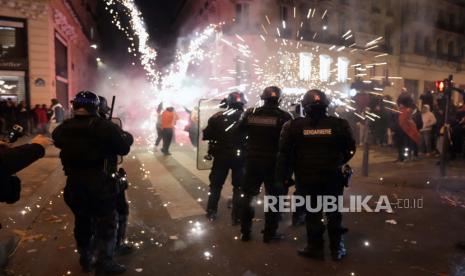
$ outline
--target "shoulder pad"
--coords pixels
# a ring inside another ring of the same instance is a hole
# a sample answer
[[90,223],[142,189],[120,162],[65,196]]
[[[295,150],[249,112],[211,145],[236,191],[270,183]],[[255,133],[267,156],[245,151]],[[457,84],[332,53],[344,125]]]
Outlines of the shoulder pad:
[[340,123],[345,124],[349,122],[347,120],[343,118],[335,117],[335,118],[339,124]]
[[282,111],[280,112],[284,112],[282,113],[286,115],[285,116],[289,117],[290,119],[294,117],[293,116],[290,112],[280,109]]
[[302,121],[306,119],[305,117],[299,117],[292,119],[293,122],[297,122]]
[[337,122],[343,121],[345,120],[339,117],[333,116],[328,116],[327,118],[333,121],[339,121]]
[[256,112],[261,110],[263,108],[259,107],[250,107],[252,108],[248,108],[246,111],[247,114],[254,114]]
[[253,113],[254,110],[258,109],[258,106],[257,108],[253,107],[248,108],[245,112],[246,113]]
[[224,112],[222,111],[220,111],[218,112],[213,115],[212,114],[212,118],[217,118],[222,116]]

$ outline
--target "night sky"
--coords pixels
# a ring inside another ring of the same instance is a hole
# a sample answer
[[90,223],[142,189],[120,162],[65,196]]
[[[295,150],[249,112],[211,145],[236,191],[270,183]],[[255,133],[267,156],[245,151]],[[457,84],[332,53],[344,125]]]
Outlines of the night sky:
[[[148,29],[153,45],[157,50],[159,54],[159,66],[163,66],[169,64],[172,59],[175,48],[177,35],[177,31],[174,26],[177,13],[184,0],[135,0],[142,13]],[[115,27],[111,23],[111,18],[108,13],[104,10],[100,0],[99,12],[99,20],[98,24],[102,42],[102,48],[103,56],[107,63],[115,65],[123,63],[128,64],[136,60],[129,56],[127,52],[128,42],[125,36]]]

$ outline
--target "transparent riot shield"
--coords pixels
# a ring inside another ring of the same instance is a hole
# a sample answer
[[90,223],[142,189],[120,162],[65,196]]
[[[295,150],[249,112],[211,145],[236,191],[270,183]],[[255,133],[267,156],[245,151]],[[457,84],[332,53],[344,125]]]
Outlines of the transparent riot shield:
[[212,160],[208,160],[211,158],[207,158],[208,154],[208,141],[203,141],[203,131],[206,127],[208,123],[209,118],[216,113],[222,110],[220,107],[221,101],[220,99],[200,99],[198,109],[199,110],[198,114],[199,132],[198,138],[197,157],[197,170],[210,170],[212,167]]

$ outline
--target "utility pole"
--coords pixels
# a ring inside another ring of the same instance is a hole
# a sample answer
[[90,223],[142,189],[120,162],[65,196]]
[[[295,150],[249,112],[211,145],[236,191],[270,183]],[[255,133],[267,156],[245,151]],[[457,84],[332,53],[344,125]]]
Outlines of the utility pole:
[[453,82],[452,84],[453,76],[449,74],[449,77],[443,81],[436,81],[436,87],[439,93],[443,93],[445,98],[444,117],[444,121],[443,130],[444,132],[443,137],[442,150],[440,158],[440,172],[442,177],[445,177],[447,174],[447,163],[449,147],[451,139],[450,135],[450,131],[449,117],[452,92],[459,92],[465,100],[465,93],[463,90],[453,87]]
[[364,136],[363,147],[363,151],[362,170],[362,175],[366,177],[369,175],[369,149],[370,151],[369,143],[370,139],[369,138],[369,122],[368,118],[365,118],[364,127],[363,133],[364,132],[363,138]]

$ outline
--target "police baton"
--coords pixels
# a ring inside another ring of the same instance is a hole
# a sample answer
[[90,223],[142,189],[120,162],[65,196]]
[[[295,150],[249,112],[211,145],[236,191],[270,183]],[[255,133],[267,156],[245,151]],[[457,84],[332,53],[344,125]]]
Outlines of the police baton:
[[113,96],[112,99],[110,111],[109,118],[111,120],[113,115],[114,107],[116,96]]

